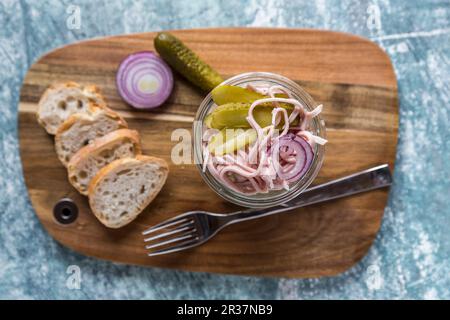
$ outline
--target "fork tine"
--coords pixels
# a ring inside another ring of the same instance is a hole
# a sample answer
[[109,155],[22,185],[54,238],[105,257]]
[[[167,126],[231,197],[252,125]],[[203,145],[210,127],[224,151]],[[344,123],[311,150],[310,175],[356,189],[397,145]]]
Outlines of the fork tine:
[[200,243],[197,238],[194,238],[194,239],[186,241],[183,242],[177,245],[170,247],[171,248],[162,249],[152,252],[148,253],[148,256],[155,256],[170,253],[178,251],[191,247],[195,246],[195,244],[200,244]]
[[155,244],[148,245],[144,248],[149,249],[156,248],[162,246],[176,242],[183,240],[185,240],[191,238],[194,234],[195,236],[196,229],[193,229],[193,230],[178,237],[174,238],[164,241],[155,243]]
[[184,216],[180,216],[182,217],[176,217],[162,222],[152,227],[151,227],[143,232],[142,233],[143,235],[147,235],[154,232],[159,230],[163,228],[165,228],[179,224],[185,222],[189,220],[189,218]]
[[191,225],[193,225],[194,221],[195,220],[191,220],[186,223],[179,226],[173,230],[166,232],[147,238],[144,239],[144,242],[148,242],[161,238],[176,234],[188,230],[192,228]]

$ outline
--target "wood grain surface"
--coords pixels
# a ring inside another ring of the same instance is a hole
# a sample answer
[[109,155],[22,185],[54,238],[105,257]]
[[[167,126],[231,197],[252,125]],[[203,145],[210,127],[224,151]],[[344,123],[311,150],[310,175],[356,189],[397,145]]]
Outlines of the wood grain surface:
[[[115,85],[115,75],[119,62],[130,53],[142,50],[152,50],[155,32],[98,39],[74,44],[52,51],[33,64],[25,78],[21,92],[19,110],[20,149],[24,174],[30,197],[36,213],[46,230],[60,243],[82,254],[125,263],[197,271],[267,276],[298,277],[314,277],[338,274],[351,267],[366,254],[379,229],[388,195],[388,190],[381,190],[307,207],[287,213],[230,226],[205,245],[185,252],[151,258],[146,256],[141,232],[149,226],[182,212],[198,209],[220,212],[230,212],[238,208],[222,200],[203,181],[194,165],[174,165],[170,159],[171,148],[178,142],[170,140],[173,129],[184,128],[191,130],[192,120],[204,95],[176,74],[174,90],[168,102],[160,108],[150,112],[139,112],[126,105],[119,97]],[[314,184],[320,183],[383,163],[394,165],[398,128],[397,93],[396,78],[388,57],[379,47],[365,39],[342,33],[312,30],[247,28],[249,29],[209,29],[174,31],[176,35],[221,73],[225,78],[242,72],[263,71],[279,73],[296,81],[308,91],[316,102],[324,104],[323,118],[326,122],[328,143],[326,149],[324,166]],[[141,132],[144,154],[165,158],[170,164],[169,179],[158,197],[133,223],[119,230],[106,229],[91,213],[86,198],[78,194],[67,180],[66,170],[58,160],[54,148],[53,139],[37,124],[35,113],[40,95],[52,82],[69,80],[87,84],[93,83],[100,87],[111,108],[120,112],[126,119],[130,127]],[[67,225],[58,224],[52,214],[53,206],[62,197],[71,197],[78,205],[81,213],[74,223]]]

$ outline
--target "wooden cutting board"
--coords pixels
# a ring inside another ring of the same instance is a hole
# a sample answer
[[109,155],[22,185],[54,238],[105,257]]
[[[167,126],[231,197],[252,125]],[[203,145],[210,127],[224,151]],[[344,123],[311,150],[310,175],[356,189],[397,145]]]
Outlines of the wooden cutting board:
[[[24,174],[30,198],[38,217],[47,231],[60,243],[82,254],[124,263],[196,271],[266,276],[299,277],[313,277],[335,275],[351,267],[366,254],[379,229],[389,190],[380,190],[312,206],[287,213],[230,226],[205,245],[188,251],[157,257],[147,257],[141,232],[149,226],[183,212],[198,209],[219,212],[229,212],[239,209],[218,197],[203,181],[194,165],[173,165],[170,160],[171,149],[178,141],[171,141],[171,132],[177,128],[191,129],[192,120],[203,97],[194,87],[176,75],[174,90],[168,102],[160,108],[151,112],[139,112],[126,105],[119,97],[115,87],[115,75],[119,62],[130,53],[143,50],[153,50],[153,32],[85,41],[54,50],[33,64],[25,78],[20,96],[19,115],[20,148]],[[242,72],[263,71],[278,73],[296,81],[310,93],[316,102],[324,104],[323,118],[326,122],[328,140],[324,165],[315,183],[320,183],[380,164],[388,162],[393,169],[397,139],[398,119],[396,78],[389,58],[376,44],[359,37],[342,33],[313,30],[248,28],[244,29],[206,29],[177,31],[173,32],[226,78]],[[36,122],[35,113],[40,95],[53,82],[70,80],[86,84],[93,83],[101,88],[111,108],[120,112],[132,127],[141,133],[144,153],[166,159],[170,164],[170,173],[167,183],[156,199],[133,223],[119,230],[108,229],[98,222],[90,211],[86,198],[78,194],[68,182],[65,169],[58,160],[54,150],[53,139]],[[79,207],[79,216],[75,222],[65,225],[57,223],[52,213],[55,202],[64,197],[71,197]]]

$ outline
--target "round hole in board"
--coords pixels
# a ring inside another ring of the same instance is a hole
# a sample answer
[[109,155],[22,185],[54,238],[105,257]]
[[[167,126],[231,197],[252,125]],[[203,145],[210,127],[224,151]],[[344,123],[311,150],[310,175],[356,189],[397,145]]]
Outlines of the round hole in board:
[[66,207],[64,207],[63,209],[62,207],[61,217],[66,220],[67,220],[68,218],[69,220],[72,215],[72,210],[70,208]]
[[63,198],[58,201],[55,205],[53,209],[54,219],[55,217],[56,221],[62,224],[69,224],[73,222],[77,219],[78,215],[78,207],[74,201],[72,199],[68,198]]

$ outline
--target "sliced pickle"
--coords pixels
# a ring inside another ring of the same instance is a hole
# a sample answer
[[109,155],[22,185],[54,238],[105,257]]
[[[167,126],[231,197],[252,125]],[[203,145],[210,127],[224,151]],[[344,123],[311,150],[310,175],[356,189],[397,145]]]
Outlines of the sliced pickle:
[[212,90],[211,94],[214,102],[218,105],[223,105],[229,103],[251,103],[257,100],[261,99],[266,98],[266,96],[250,90],[241,87],[229,85],[221,85]]
[[212,137],[208,145],[208,150],[213,154],[217,156],[221,156],[227,154],[233,153],[238,150],[243,148],[248,145],[254,142],[257,138],[257,132],[253,129],[223,129]]
[[207,114],[204,120],[204,124],[209,128],[212,128],[212,113],[208,113],[210,114]]
[[[218,129],[229,128],[249,128],[250,126],[247,120],[248,112],[251,105],[250,103],[227,103],[219,106],[205,118],[205,124],[210,128]],[[266,127],[272,123],[272,112],[274,108],[272,104],[263,104],[255,107],[253,111],[253,115],[257,123],[262,127]],[[287,109],[289,116],[295,108],[291,105],[283,105],[283,107]],[[280,127],[284,125],[284,119],[280,123]],[[294,125],[298,124],[298,120],[296,119],[293,124]]]
[[[248,89],[237,86],[229,85],[221,85],[213,89],[211,93],[213,101],[218,105],[221,105],[229,103],[252,103],[257,100],[266,98],[270,98],[269,97],[253,91]],[[287,94],[277,93],[274,97],[283,98],[288,98]]]

